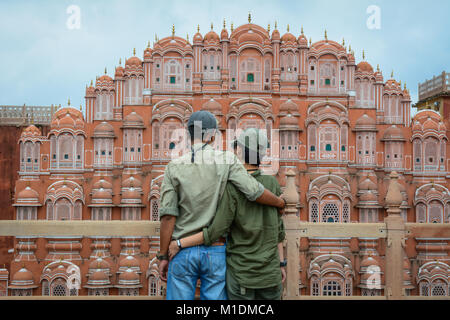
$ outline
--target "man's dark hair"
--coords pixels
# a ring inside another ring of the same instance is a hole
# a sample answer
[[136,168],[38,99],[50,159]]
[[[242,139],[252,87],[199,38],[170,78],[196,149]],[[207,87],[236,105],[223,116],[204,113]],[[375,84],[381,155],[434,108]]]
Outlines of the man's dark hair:
[[[194,126],[190,126],[189,125],[188,130],[190,136],[191,144],[195,143],[194,142],[194,131],[196,127]],[[202,129],[199,127],[197,127],[198,132],[199,134],[200,132],[202,141],[204,140],[206,133],[206,131],[203,131],[202,133]]]
[[261,163],[262,158],[259,152],[254,152],[256,151],[251,150],[245,146],[241,145],[236,141],[235,141],[233,145],[235,152],[237,149],[237,147],[241,148],[243,151],[244,158],[244,162],[247,164],[255,165],[259,167]]

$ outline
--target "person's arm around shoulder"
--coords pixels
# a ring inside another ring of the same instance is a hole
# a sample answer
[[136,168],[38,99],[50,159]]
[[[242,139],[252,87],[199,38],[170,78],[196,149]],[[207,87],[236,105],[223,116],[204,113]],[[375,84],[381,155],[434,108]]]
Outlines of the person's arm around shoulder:
[[228,179],[231,182],[244,194],[249,201],[254,201],[260,204],[272,206],[281,209],[285,208],[285,201],[280,197],[278,197],[268,190],[248,173],[242,164],[236,156],[233,154],[229,157],[234,157],[232,162],[230,168]]

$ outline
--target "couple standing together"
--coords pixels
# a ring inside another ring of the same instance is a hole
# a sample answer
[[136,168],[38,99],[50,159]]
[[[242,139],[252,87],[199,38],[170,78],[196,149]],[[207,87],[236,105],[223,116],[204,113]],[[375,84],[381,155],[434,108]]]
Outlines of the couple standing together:
[[188,122],[188,129],[191,140],[191,151],[167,164],[161,189],[160,208],[160,251],[158,255],[161,280],[167,281],[167,300],[194,300],[198,279],[200,279],[200,298],[205,300],[246,299],[281,299],[282,284],[286,276],[282,242],[285,237],[283,222],[280,216],[285,206],[285,201],[280,197],[281,189],[276,179],[272,176],[261,174],[259,166],[268,146],[267,136],[261,131],[256,129],[246,129],[233,144],[235,153],[214,150],[212,146],[217,128],[217,122],[213,114],[206,111],[199,111],[192,114]]

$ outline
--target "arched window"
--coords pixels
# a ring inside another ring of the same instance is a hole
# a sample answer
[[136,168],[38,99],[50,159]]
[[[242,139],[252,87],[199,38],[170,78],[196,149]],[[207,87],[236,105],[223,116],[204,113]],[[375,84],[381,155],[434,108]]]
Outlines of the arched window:
[[124,129],[124,162],[129,163],[134,163],[136,164],[142,162],[142,129]]
[[269,58],[264,61],[264,90],[270,90],[271,88],[271,59]]
[[427,296],[431,295],[429,293],[429,283],[428,283],[424,281],[422,281],[419,286],[420,290],[420,296]]
[[42,295],[45,296],[49,296],[50,294],[49,282],[46,280],[42,280]]
[[157,296],[161,295],[159,282],[157,278],[154,275],[150,275],[148,280],[149,284],[148,286],[149,288],[149,296]]
[[417,171],[422,171],[422,141],[419,139],[414,139],[413,145],[414,163],[414,170]]
[[310,211],[309,209],[310,215],[310,222],[319,222],[319,214],[318,203],[316,199],[310,201]]
[[61,198],[56,201],[55,206],[55,211],[56,211],[54,216],[56,221],[57,220],[71,220],[71,213],[73,209],[72,203],[67,199],[65,198]]
[[336,71],[336,65],[335,65],[331,63],[324,63],[320,65],[320,86],[321,90],[323,89],[332,88],[336,88],[337,84]]
[[121,216],[121,220],[141,220],[141,208],[139,207],[123,207],[122,209]]
[[203,56],[203,75],[204,79],[211,80],[219,80],[221,75],[221,56],[220,52],[215,52],[214,50],[210,50],[210,51],[204,53]]
[[342,286],[340,282],[335,280],[330,280],[332,281],[327,281],[323,284],[322,295],[325,296],[342,296]]
[[439,140],[433,137],[427,137],[424,141],[424,169],[427,171],[437,171],[439,163],[438,162]]
[[113,153],[112,155],[113,147],[113,139],[109,138],[94,138],[94,166],[105,167],[111,167],[113,164]]
[[313,93],[317,91],[318,83],[317,79],[316,78],[317,70],[316,66],[316,62],[315,60],[311,60],[309,63],[308,78],[309,82],[308,84],[309,92]]
[[144,81],[143,77],[139,76],[140,77],[132,76],[126,80],[125,83],[125,104],[134,105],[143,103],[142,102]]
[[165,63],[165,79],[164,83],[166,88],[184,88],[184,84],[182,81],[182,73],[183,71],[181,65],[179,61],[174,59],[171,59],[171,60]]
[[58,139],[59,151],[59,167],[62,168],[73,168],[74,148],[75,144],[74,142],[74,138],[71,134],[66,133],[60,134],[57,139]]
[[319,296],[320,294],[319,283],[319,279],[317,277],[313,276],[311,280],[311,295],[314,296]]
[[323,205],[322,210],[322,222],[323,222],[333,223],[340,222],[339,215],[339,208],[337,204],[335,203],[330,203],[328,202]]
[[441,202],[434,200],[429,203],[428,210],[429,217],[428,222],[431,223],[443,223],[443,207]]
[[339,126],[328,121],[320,124],[319,129],[319,160],[339,160]]
[[95,105],[94,120],[109,120],[113,119],[113,112],[114,96],[113,92],[101,91],[97,96],[95,100]]
[[281,53],[281,58],[280,56],[281,64],[281,80],[284,81],[297,81],[297,74],[298,68],[295,53],[290,51],[290,52],[285,53]]
[[151,214],[151,220],[154,221],[159,221],[159,201],[157,198],[153,197],[150,202]]
[[425,204],[421,203],[418,203],[416,207],[416,221],[419,223],[425,223],[427,222],[426,213],[426,208]]
[[68,290],[65,279],[60,278],[56,278],[56,279],[52,281],[50,288],[51,296],[68,296]]
[[253,58],[247,58],[241,62],[240,69],[240,90],[250,90],[252,91],[261,89],[261,68],[260,63],[257,59]]

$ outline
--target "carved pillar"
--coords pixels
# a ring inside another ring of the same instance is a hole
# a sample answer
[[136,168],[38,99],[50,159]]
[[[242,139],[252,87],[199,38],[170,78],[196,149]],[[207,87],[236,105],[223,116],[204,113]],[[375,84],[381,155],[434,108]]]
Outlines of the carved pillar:
[[286,201],[286,205],[285,214],[283,218],[286,234],[286,247],[287,269],[286,289],[284,293],[284,299],[294,298],[299,296],[299,288],[300,252],[299,218],[297,216],[297,205],[299,201],[299,197],[295,183],[295,173],[290,169],[286,174],[286,187],[284,193],[284,197]]
[[385,268],[386,288],[385,293],[388,299],[401,299],[404,295],[403,290],[403,269],[404,259],[405,233],[405,224],[399,208],[403,200],[399,185],[397,181],[398,175],[394,170],[390,175],[390,181],[386,197],[386,203],[388,216],[385,219],[387,232],[386,245],[386,264]]

